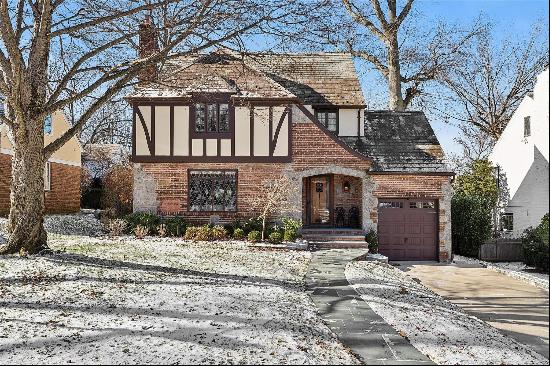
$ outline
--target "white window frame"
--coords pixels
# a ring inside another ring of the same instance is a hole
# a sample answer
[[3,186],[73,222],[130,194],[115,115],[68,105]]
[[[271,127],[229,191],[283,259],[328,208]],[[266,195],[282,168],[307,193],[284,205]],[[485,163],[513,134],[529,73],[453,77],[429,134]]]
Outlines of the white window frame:
[[44,191],[51,191],[51,163],[47,161],[44,170]]

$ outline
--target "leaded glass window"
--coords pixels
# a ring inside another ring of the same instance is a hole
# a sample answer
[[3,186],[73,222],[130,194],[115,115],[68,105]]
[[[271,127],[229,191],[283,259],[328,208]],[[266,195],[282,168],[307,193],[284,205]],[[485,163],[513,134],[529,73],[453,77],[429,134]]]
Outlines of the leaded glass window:
[[220,104],[219,107],[219,132],[228,132],[229,130],[229,111],[228,104]]
[[322,125],[323,124],[329,131],[337,133],[338,131],[338,122],[337,111],[331,110],[317,110],[316,113],[316,117]]
[[237,185],[237,171],[214,171],[207,170],[203,171],[190,171],[189,176],[189,211],[219,212],[220,211],[236,211]]
[[229,123],[229,105],[225,103],[208,103],[210,104],[197,103],[195,106],[195,132],[202,132],[212,133],[223,132],[229,132],[230,128]]
[[205,130],[206,110],[206,108],[204,104],[196,104],[195,109],[195,128],[196,132],[204,132]]

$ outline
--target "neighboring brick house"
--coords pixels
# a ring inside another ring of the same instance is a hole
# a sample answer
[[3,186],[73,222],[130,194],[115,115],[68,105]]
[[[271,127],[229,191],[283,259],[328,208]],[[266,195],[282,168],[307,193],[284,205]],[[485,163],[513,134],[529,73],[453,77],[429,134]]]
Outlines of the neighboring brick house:
[[[50,157],[46,165],[44,174],[45,182],[44,192],[45,198],[45,211],[49,214],[58,214],[78,212],[80,210],[81,148],[77,138],[73,137]],[[13,153],[13,148],[6,126],[0,125],[0,217],[9,214],[10,202],[11,168],[11,161]],[[58,137],[70,127],[63,113],[57,112],[45,120],[45,141],[46,145]]]
[[[306,228],[356,227],[361,230],[378,230],[381,251],[392,259],[428,260],[449,260],[451,255],[450,201],[452,173],[445,164],[442,150],[427,119],[422,112],[365,112],[365,103],[351,55],[343,53],[261,54],[234,55],[223,50],[209,54],[169,59],[159,71],[155,67],[142,73],[141,85],[127,99],[133,107],[134,114],[132,159],[134,163],[134,211],[150,211],[165,215],[180,215],[192,222],[205,223],[212,221],[228,222],[235,219],[253,217],[257,209],[252,204],[261,187],[284,175],[295,181],[295,189],[288,194],[301,206],[289,214],[301,219]],[[142,27],[142,56],[147,55],[153,42],[143,37],[146,33]]]

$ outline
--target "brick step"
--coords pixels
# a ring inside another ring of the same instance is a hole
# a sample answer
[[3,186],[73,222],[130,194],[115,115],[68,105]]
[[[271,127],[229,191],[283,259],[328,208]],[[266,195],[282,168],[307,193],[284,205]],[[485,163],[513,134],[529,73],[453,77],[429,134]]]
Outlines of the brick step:
[[310,241],[309,244],[310,248],[315,249],[346,249],[363,248],[368,249],[368,245],[366,242],[350,241],[334,241],[328,242]]
[[340,241],[347,242],[365,242],[365,238],[364,235],[331,235],[309,234],[302,234],[303,238],[309,241],[328,242],[336,242]]
[[364,236],[365,234],[363,230],[357,229],[339,229],[330,228],[326,229],[302,229],[302,234],[305,235],[316,235],[314,234],[323,235],[338,235],[347,236],[351,235],[352,236]]

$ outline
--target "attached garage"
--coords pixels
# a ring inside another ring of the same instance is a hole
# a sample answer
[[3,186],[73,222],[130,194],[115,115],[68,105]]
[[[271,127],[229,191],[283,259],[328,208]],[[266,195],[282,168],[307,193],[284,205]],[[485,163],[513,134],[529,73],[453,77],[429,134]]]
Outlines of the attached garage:
[[438,213],[437,202],[434,200],[408,199],[380,199],[378,205],[378,222],[379,252],[384,255],[388,256],[389,260],[438,260],[437,241]]

